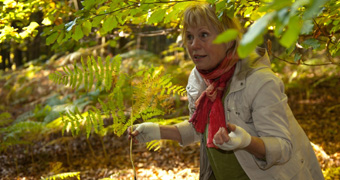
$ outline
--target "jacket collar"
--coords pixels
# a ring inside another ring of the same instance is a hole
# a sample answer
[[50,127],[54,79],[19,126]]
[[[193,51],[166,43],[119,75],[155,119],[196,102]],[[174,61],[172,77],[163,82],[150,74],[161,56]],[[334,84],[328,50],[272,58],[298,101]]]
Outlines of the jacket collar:
[[231,89],[230,89],[229,93],[235,92],[245,88],[245,80],[247,76],[256,71],[263,68],[270,68],[270,61],[267,53],[265,49],[257,47],[255,51],[250,54],[247,58],[241,59],[237,62],[235,72],[232,78],[232,81],[230,85]]

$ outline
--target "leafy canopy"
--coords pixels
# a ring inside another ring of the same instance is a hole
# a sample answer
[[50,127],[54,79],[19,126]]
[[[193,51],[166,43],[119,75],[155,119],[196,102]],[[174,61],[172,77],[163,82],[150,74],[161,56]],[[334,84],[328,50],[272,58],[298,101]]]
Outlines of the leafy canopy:
[[[43,26],[44,30],[43,35],[47,36],[46,43],[53,46],[56,51],[69,46],[62,46],[71,42],[80,46],[86,46],[81,40],[91,36],[104,36],[111,34],[118,38],[120,33],[130,34],[130,38],[134,36],[138,28],[145,26],[155,26],[173,29],[176,36],[180,27],[181,14],[186,7],[194,1],[188,0],[137,0],[133,1],[117,0],[84,0],[79,4],[69,1],[37,0],[2,0],[3,10],[0,14],[0,43],[10,39],[21,41],[26,38],[36,36],[36,28]],[[340,54],[339,31],[340,27],[339,18],[340,1],[334,0],[289,0],[285,1],[275,0],[246,1],[241,0],[207,0],[207,2],[214,5],[218,14],[226,13],[230,16],[238,16],[247,32],[243,35],[238,52],[241,57],[245,57],[258,45],[263,43],[263,35],[268,32],[272,32],[283,47],[287,48],[286,54],[290,55],[297,46],[306,49],[310,48],[316,51],[325,52],[330,62],[334,63],[333,58]],[[229,30],[219,36],[215,42],[219,43],[227,42],[236,38],[236,31]],[[28,17],[38,11],[42,11],[44,15],[42,24],[33,21]],[[19,33],[18,28],[14,28],[12,22],[20,20],[22,29]],[[295,61],[299,60],[303,54],[299,53],[295,54]],[[116,37],[109,40],[116,41]]]

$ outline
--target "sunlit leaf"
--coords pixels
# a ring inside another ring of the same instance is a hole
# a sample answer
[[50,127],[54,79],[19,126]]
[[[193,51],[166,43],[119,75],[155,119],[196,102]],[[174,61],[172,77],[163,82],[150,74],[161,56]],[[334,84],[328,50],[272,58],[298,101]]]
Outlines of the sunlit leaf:
[[85,0],[83,1],[82,2],[82,3],[85,9],[87,9],[87,10],[92,8],[96,3],[96,0]]
[[115,17],[116,16],[111,15],[109,16],[104,20],[103,24],[103,28],[104,32],[108,32],[112,30],[116,27],[117,27],[118,23]]
[[280,40],[280,44],[288,48],[294,43],[295,43],[298,38],[301,27],[301,23],[300,22],[299,17],[295,16],[291,18],[289,24],[288,23],[288,28],[285,32],[281,39]]
[[237,50],[238,54],[240,58],[244,58],[247,57],[250,53],[254,51],[258,44],[260,44],[264,41],[263,40],[262,36],[259,36],[251,42],[247,44],[240,45]]
[[64,35],[65,35],[64,31],[61,31],[60,35],[58,37],[57,42],[60,44],[64,39]]
[[223,43],[227,43],[231,41],[236,39],[239,33],[238,30],[234,29],[229,29],[225,31],[219,35],[218,34],[217,38],[212,42],[218,44]]
[[81,39],[84,35],[82,29],[80,25],[76,26],[74,34],[72,36],[73,39],[77,41]]
[[240,42],[240,47],[239,45],[238,52],[240,57],[243,58],[250,54],[256,47],[259,44],[263,42],[263,40],[262,35],[266,32],[268,24],[271,22],[276,15],[276,11],[265,15],[254,23],[243,37]]
[[82,23],[82,30],[85,36],[88,36],[91,32],[92,27],[92,23],[88,21],[86,21]]
[[49,45],[55,42],[58,37],[59,34],[60,33],[56,32],[52,34],[46,38],[46,44]]
[[285,7],[289,7],[292,3],[292,1],[288,0],[287,1],[277,0],[272,0],[274,1],[270,1],[267,6],[262,6],[259,10],[259,11],[264,12],[266,12],[270,10],[279,10],[284,8]]
[[148,20],[148,22],[149,24],[156,23],[160,22],[164,17],[166,11],[165,9],[162,9],[158,10],[154,12],[153,12]]
[[100,15],[96,16],[93,18],[92,25],[94,27],[98,27],[101,23],[101,21],[106,17],[103,15]]

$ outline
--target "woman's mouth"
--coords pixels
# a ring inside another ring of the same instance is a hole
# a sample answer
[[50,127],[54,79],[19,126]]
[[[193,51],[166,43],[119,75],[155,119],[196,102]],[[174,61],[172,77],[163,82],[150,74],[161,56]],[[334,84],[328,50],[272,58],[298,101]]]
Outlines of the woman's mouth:
[[193,58],[194,56],[194,60],[199,60],[207,56],[208,55],[194,55]]

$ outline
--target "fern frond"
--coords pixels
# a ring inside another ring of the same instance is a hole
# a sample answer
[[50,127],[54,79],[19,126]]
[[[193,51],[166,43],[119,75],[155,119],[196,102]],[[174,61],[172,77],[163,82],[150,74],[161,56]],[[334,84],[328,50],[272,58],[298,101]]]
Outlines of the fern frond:
[[67,131],[71,131],[73,137],[79,134],[81,129],[85,128],[87,139],[93,129],[95,133],[100,134],[105,130],[106,131],[104,128],[104,120],[103,118],[100,110],[94,107],[93,106],[93,110],[90,110],[84,113],[80,113],[78,108],[76,107],[74,111],[70,111],[70,110],[66,112],[60,117],[62,117],[63,127],[62,132],[63,136],[66,129]]
[[[97,90],[98,89],[101,83],[100,80],[101,80],[100,75],[99,69],[94,58],[95,57],[91,57],[93,68],[94,66],[94,72],[97,79],[97,82],[95,86]],[[99,57],[98,60],[100,59]]]
[[[79,88],[83,81],[83,74],[82,69],[78,69],[78,65],[77,67],[75,63],[74,66],[76,77],[78,77],[76,83],[75,81],[76,86],[75,84],[75,89],[79,89]],[[85,71],[86,73],[86,70]]]
[[89,77],[89,81],[86,87],[88,88],[86,88],[88,91],[92,89],[94,77],[93,71],[91,58],[89,56],[87,63],[88,66],[87,67],[89,73],[87,74]]
[[40,122],[28,121],[23,121],[0,129],[1,138],[0,151],[6,150],[9,146],[21,144],[29,144],[33,142],[35,140],[37,140],[37,138],[40,133],[45,126],[44,123]]
[[97,113],[95,113],[97,122],[97,127],[94,127],[95,129],[97,128],[98,132],[101,132],[104,128],[104,120],[101,114],[101,111],[99,109],[95,109],[95,112]]
[[68,72],[69,68],[68,70],[65,68],[67,66],[62,66],[63,71],[68,75],[70,75],[69,70]]
[[142,121],[151,121],[149,120],[155,117],[164,115],[164,111],[160,110],[160,109],[148,107],[148,108],[138,113],[140,114],[142,119],[144,120]]
[[160,140],[154,140],[146,143],[147,147],[147,149],[152,150],[153,148],[155,152],[156,151],[160,149]]
[[76,179],[80,180],[80,172],[68,172],[66,173],[62,173],[51,176],[48,177],[43,179],[44,180],[54,180],[63,179],[78,178]]
[[98,58],[99,69],[100,67],[99,72],[99,76],[100,82],[102,82],[105,76],[104,77],[105,73],[105,72],[102,60],[100,56]]
[[73,67],[73,71],[70,73],[72,74],[71,77],[73,80],[74,81],[71,81],[70,87],[71,85],[72,89],[75,89],[75,87],[77,83],[78,78],[77,77],[77,70],[76,61],[74,61]]
[[105,89],[107,92],[111,90],[113,78],[112,75],[113,72],[117,72],[120,70],[121,58],[118,54],[112,61],[110,61],[111,57],[108,55],[104,61],[99,56],[97,60],[92,56],[87,58],[87,63],[85,63],[83,58],[81,58],[81,68],[75,61],[71,69],[68,65],[62,66],[62,73],[58,72],[52,73],[48,76],[51,80],[59,84],[64,84],[65,86],[69,86],[74,89],[78,89],[83,86],[86,91],[90,91],[94,85],[96,89]]
[[91,125],[92,124],[91,121],[92,123],[91,116],[89,115],[85,117],[85,121],[86,125],[85,124],[86,132],[86,137],[89,138],[91,131],[92,128]]
[[111,89],[112,83],[112,74],[111,72],[115,70],[111,68],[110,70],[110,56],[107,56],[106,59],[105,64],[106,66],[105,75],[106,73],[105,78],[105,87],[107,92]]
[[11,118],[11,114],[7,112],[3,112],[5,113],[1,113],[0,116],[0,127],[8,124],[12,122],[14,120],[12,119]]

